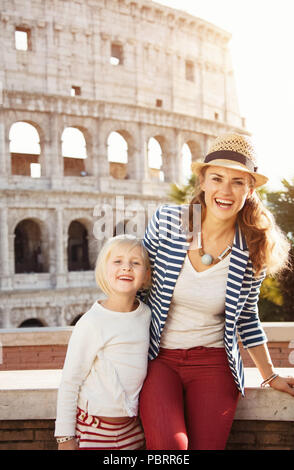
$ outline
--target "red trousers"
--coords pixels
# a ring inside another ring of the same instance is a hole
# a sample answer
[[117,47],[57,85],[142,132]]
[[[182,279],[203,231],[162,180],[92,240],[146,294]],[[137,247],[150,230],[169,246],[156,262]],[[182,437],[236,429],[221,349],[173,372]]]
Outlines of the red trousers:
[[237,388],[228,364],[225,348],[216,348],[196,347],[188,350],[181,349],[171,350],[162,348],[157,358],[149,362],[148,373],[140,395],[140,415],[145,435],[147,450],[224,450],[230,431],[240,393]]

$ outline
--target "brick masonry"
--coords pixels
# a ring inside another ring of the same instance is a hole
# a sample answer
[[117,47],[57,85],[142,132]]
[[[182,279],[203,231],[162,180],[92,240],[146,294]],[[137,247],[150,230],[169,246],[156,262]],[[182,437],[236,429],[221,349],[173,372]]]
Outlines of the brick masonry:
[[57,448],[56,442],[54,438],[54,420],[14,420],[8,421],[0,421],[0,450],[56,450]]
[[[289,422],[275,421],[250,421],[236,420],[233,424],[226,450],[294,450],[294,430],[293,423]],[[0,421],[0,450],[56,450],[57,446],[54,437],[54,420],[12,420],[10,421]]]
[[[3,360],[1,365],[0,363],[0,370],[22,370],[45,369],[62,369],[67,348],[67,345],[31,345],[23,346],[3,346]],[[290,350],[289,347],[289,342],[269,342],[268,345],[273,362],[276,367],[292,367],[289,361]],[[242,348],[242,346],[240,347],[245,367],[253,367],[254,365],[247,351]]]
[[250,421],[236,420],[233,424],[227,446],[227,450],[294,450],[294,427],[292,422],[278,421]]

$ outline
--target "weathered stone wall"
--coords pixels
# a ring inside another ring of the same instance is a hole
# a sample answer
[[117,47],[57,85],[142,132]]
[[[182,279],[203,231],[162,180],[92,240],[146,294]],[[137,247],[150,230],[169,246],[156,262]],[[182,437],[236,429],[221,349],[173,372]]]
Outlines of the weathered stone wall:
[[[57,448],[54,438],[54,422],[56,414],[57,393],[61,377],[61,370],[32,370],[30,371],[0,371],[0,449],[19,450],[25,449],[38,450],[53,450]],[[292,397],[288,394],[277,391],[271,388],[260,388],[260,375],[256,369],[245,369],[245,398],[241,397],[238,403],[234,421],[227,445],[227,450],[293,450],[293,440],[294,434]],[[281,368],[276,371],[282,375],[293,375],[293,368]]]
[[[70,323],[74,323],[78,318],[83,308],[86,308],[86,304],[80,303],[79,310],[77,305],[70,305],[74,301],[69,299],[69,305],[63,309],[63,315],[61,318],[48,316],[47,320],[53,324],[58,323],[59,327],[52,326],[47,328],[5,329],[0,330],[0,370],[19,370],[62,369],[67,349],[69,339],[72,332],[73,326],[64,326]],[[294,362],[294,324],[290,322],[274,323],[266,322],[262,324],[268,339],[267,343],[274,366],[280,368],[288,368],[293,366]],[[241,354],[245,367],[252,368],[254,364],[247,350],[243,348],[239,342]]]
[[[4,69],[2,77],[4,89],[34,92],[40,94],[69,96],[73,86],[79,87],[81,95],[87,99],[155,108],[157,99],[161,101],[163,109],[187,115],[197,116],[212,120],[219,114],[219,119],[235,126],[241,126],[232,68],[228,50],[229,34],[206,21],[147,0],[92,0],[82,1],[46,0],[41,3],[37,1],[3,0],[1,14]],[[29,53],[14,49],[14,28],[22,28],[29,33]],[[121,58],[118,66],[111,65],[110,58],[115,48],[121,51]]]
[[[226,450],[293,450],[294,432],[293,424],[289,421],[234,420],[233,424],[227,444]],[[0,450],[57,450],[57,445],[54,436],[54,428],[55,424],[54,420],[6,420],[0,422]]]
[[[103,240],[97,238],[94,229],[97,220],[101,220],[104,206],[116,209],[118,197],[123,197],[129,210],[114,210],[105,221],[111,225],[111,237],[118,224],[124,224],[137,213],[143,216],[138,224],[142,231],[156,207],[167,200],[171,182],[181,182],[183,178],[182,151],[184,143],[189,147],[192,161],[202,158],[210,141],[218,134],[232,130],[246,133],[238,108],[228,45],[231,35],[203,20],[146,0],[86,0],[82,2],[73,0],[13,1],[3,0],[1,4],[0,19],[1,62],[0,67],[0,256],[0,327],[19,327],[24,320],[34,319],[47,326],[68,324],[64,310],[71,309],[79,314],[97,295],[93,271],[95,261]],[[12,151],[10,131],[16,122],[30,123],[36,131],[40,153],[35,155]],[[85,141],[86,156],[76,160],[63,155],[62,144],[63,131],[70,127],[80,131]],[[116,163],[108,159],[108,138],[114,131],[124,138],[127,146],[127,164]],[[148,149],[149,138],[154,138],[161,147],[162,165],[160,169],[149,168]],[[24,223],[34,226],[40,237],[27,254],[23,244]],[[78,222],[85,232],[83,242],[77,247],[69,235],[72,222]],[[83,249],[87,251],[83,266],[73,269],[69,259]],[[20,50],[15,41],[15,31],[25,33],[28,42],[26,50]],[[29,172],[31,162],[40,164],[40,177],[32,177]],[[17,263],[18,255],[37,258],[30,263]],[[137,206],[137,211],[131,211],[129,206]],[[161,172],[164,180],[158,180]]]

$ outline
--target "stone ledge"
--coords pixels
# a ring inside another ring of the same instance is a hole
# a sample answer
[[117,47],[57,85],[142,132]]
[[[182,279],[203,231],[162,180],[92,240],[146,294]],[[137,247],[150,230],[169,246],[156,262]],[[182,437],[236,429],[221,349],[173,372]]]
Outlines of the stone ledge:
[[[63,370],[59,370],[31,370],[9,371],[0,371],[0,420],[28,420],[41,419],[49,420],[55,419],[56,411],[57,392]],[[270,388],[260,389],[261,376],[256,368],[245,368],[245,374],[246,394],[245,398],[240,398],[235,418],[235,420],[287,421],[294,421],[294,398],[287,394],[276,391]],[[294,368],[281,368],[276,370],[282,375],[294,375]]]
[[[65,326],[63,327],[51,327],[29,328],[22,328],[0,329],[0,345],[5,346],[47,345],[61,345],[67,344],[74,326]],[[268,338],[268,342],[290,342],[289,348],[294,346],[294,322],[263,322],[262,325]]]
[[73,326],[67,326],[65,327],[48,327],[22,328],[0,329],[0,343],[3,347],[22,346],[49,345],[67,345],[73,329]]

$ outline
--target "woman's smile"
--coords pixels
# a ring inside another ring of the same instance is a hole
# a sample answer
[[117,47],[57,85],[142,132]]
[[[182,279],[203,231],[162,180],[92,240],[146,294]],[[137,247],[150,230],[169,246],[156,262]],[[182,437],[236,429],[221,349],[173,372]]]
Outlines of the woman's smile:
[[225,199],[223,198],[214,198],[215,202],[220,209],[224,209],[226,210],[231,209],[234,203],[234,201]]

